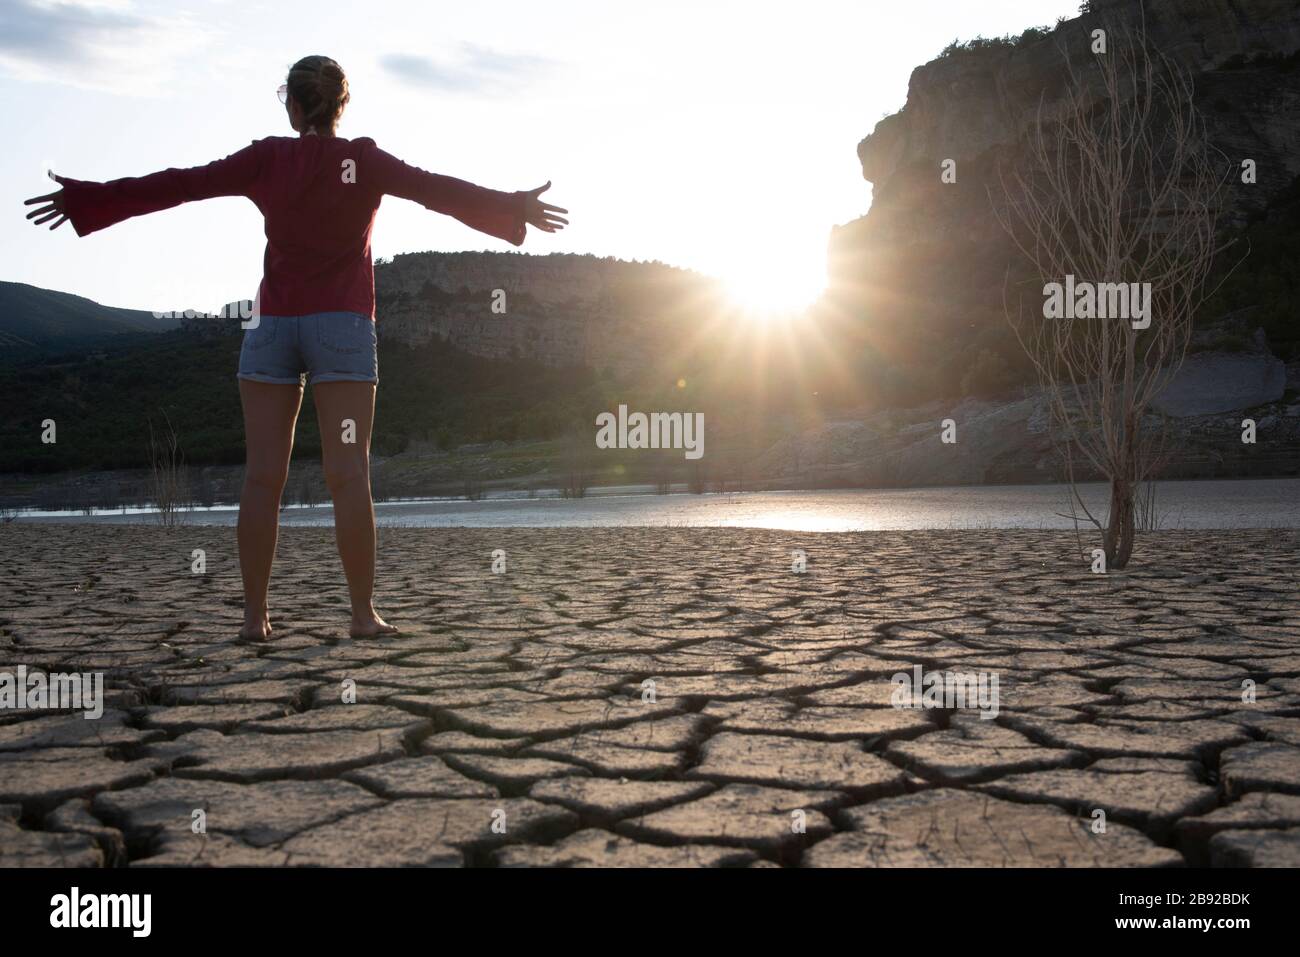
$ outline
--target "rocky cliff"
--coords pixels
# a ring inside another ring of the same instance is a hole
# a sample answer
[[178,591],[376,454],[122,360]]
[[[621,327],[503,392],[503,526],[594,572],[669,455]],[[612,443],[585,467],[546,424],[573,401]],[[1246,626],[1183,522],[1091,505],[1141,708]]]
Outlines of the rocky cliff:
[[[1020,400],[983,401],[976,397],[1010,390],[1031,377],[1005,321],[1002,292],[1008,269],[1018,257],[993,212],[997,167],[1017,163],[1040,104],[1049,122],[1069,78],[1067,63],[1087,62],[1092,30],[1145,27],[1148,43],[1189,71],[1210,138],[1235,169],[1246,158],[1256,163],[1257,183],[1230,181],[1222,230],[1246,240],[1245,273],[1256,267],[1258,280],[1224,302],[1210,302],[1186,367],[1155,407],[1170,419],[1175,455],[1167,474],[1295,474],[1300,411],[1283,359],[1300,360],[1300,294],[1293,276],[1300,190],[1300,4],[1295,0],[1095,0],[1076,18],[1018,36],[956,45],[912,72],[905,106],[882,121],[857,146],[863,177],[874,185],[869,213],[833,231],[830,248],[831,308],[841,315],[860,381],[879,385],[866,412],[787,439],[768,450],[760,467],[773,475],[822,468],[832,481],[914,484],[1035,480],[1059,471],[1043,422],[1042,403],[1029,391]],[[938,422],[949,417],[963,424],[968,443],[960,454],[936,455]],[[1246,413],[1261,420],[1260,446],[1243,446],[1238,435]],[[956,161],[956,183],[942,182],[941,163]]]
[[[1195,96],[1214,144],[1236,168],[1244,158],[1257,163],[1257,183],[1231,181],[1223,225],[1229,231],[1269,217],[1300,175],[1300,5],[1293,0],[1093,0],[1087,13],[1047,30],[955,48],[912,72],[905,107],[883,120],[857,145],[863,176],[873,184],[873,202],[868,214],[835,230],[831,241],[832,298],[841,310],[864,322],[868,347],[892,347],[888,362],[912,365],[911,378],[932,370],[937,379],[959,379],[977,358],[992,381],[1016,378],[1014,343],[1009,344],[1002,311],[1002,279],[1015,256],[993,212],[989,193],[998,189],[994,172],[1001,163],[1015,163],[1040,101],[1049,119],[1067,79],[1066,58],[1078,63],[1091,56],[1090,35],[1095,28],[1144,23],[1150,44],[1189,70],[1195,81]],[[941,162],[956,161],[956,184],[941,183]]]
[[[857,145],[864,178],[875,185],[872,212],[845,228],[849,234],[878,232],[892,227],[903,240],[941,239],[950,204],[943,192],[977,193],[982,190],[944,191],[938,175],[941,160],[978,161],[997,151],[1016,151],[1043,99],[1048,117],[1065,80],[1065,56],[1077,61],[1090,56],[1090,32],[1103,25],[1140,23],[1144,11],[1149,44],[1191,71],[1196,81],[1196,102],[1207,119],[1214,144],[1232,159],[1251,158],[1258,162],[1259,189],[1234,189],[1231,213],[1241,222],[1250,210],[1260,210],[1300,173],[1300,5],[1293,0],[1185,0],[1142,3],[1138,0],[1093,0],[1090,13],[1062,23],[1047,35],[953,51],[913,70],[904,109],[884,119]],[[962,236],[996,227],[996,223],[964,221]],[[917,203],[928,196],[931,215],[914,222]]]
[[515,253],[427,253],[401,255],[376,267],[377,325],[381,338],[416,345],[438,337],[471,354],[492,358],[532,358],[556,367],[576,365],[627,372],[638,369],[651,358],[670,352],[684,330],[703,324],[723,306],[717,283],[697,273],[654,262],[633,262],[589,255],[555,254],[539,256]]

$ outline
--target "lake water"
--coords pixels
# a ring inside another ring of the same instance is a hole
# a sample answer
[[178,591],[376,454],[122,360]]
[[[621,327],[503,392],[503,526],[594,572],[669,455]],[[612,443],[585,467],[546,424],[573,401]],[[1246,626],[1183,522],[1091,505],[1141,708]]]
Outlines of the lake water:
[[[828,532],[897,529],[999,528],[1072,528],[1065,485],[1011,485],[883,490],[834,490],[662,495],[632,494],[626,490],[602,490],[583,499],[503,497],[477,501],[429,500],[377,503],[376,514],[379,525],[427,527],[586,527],[609,526],[687,527],[746,527]],[[1300,479],[1166,482],[1156,488],[1160,529],[1300,527]],[[23,513],[22,521],[101,522],[154,522],[154,515],[144,509],[84,516],[78,513]],[[280,513],[282,525],[331,526],[331,506],[289,507]],[[235,507],[188,510],[183,519],[188,524],[232,525],[237,519]],[[1093,513],[1103,520],[1109,491],[1100,483],[1082,486],[1082,495]]]

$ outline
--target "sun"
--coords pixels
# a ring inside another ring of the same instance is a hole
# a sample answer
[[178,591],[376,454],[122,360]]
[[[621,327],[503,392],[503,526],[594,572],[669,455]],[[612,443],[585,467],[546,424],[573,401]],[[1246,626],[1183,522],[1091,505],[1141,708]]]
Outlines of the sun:
[[719,272],[728,300],[748,317],[759,323],[798,316],[820,297],[826,286],[825,260],[812,257],[783,257],[750,254],[727,264]]

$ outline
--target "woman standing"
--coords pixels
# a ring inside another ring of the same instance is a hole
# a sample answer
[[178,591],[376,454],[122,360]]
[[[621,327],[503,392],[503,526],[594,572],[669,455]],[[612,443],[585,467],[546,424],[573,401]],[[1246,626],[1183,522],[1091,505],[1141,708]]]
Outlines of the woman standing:
[[262,281],[253,319],[246,324],[238,371],[248,453],[237,528],[245,607],[241,637],[259,641],[271,635],[267,592],[277,539],[279,502],[288,471],[304,379],[312,385],[321,435],[324,473],[334,504],[336,538],[350,593],[354,638],[396,632],[374,609],[375,529],[369,477],[369,452],[377,378],[371,231],[383,195],[407,198],[517,246],[523,244],[528,224],[549,233],[564,228],[566,210],[539,201],[549,184],[530,191],[500,192],[410,166],[377,147],[371,138],[345,139],[334,134],[350,95],[342,67],[326,56],[308,56],[294,64],[278,93],[297,137],[268,137],[209,165],[96,184],[55,176],[62,190],[26,201],[39,206],[26,217],[54,229],[67,220],[81,237],[131,217],[217,196],[247,196],[263,213],[267,240]]

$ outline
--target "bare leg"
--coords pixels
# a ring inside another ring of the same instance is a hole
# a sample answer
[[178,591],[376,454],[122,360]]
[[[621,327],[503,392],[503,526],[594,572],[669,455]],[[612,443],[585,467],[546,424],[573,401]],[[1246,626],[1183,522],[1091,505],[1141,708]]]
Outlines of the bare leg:
[[321,435],[324,475],[333,500],[336,538],[350,593],[352,610],[351,634],[354,638],[398,631],[377,614],[373,606],[376,540],[369,471],[369,453],[376,386],[369,382],[329,382],[312,385]]
[[268,587],[278,534],[278,515],[281,496],[288,472],[297,417],[302,399],[302,386],[264,383],[240,379],[239,384],[245,423],[246,447],[246,466],[241,494],[237,533],[245,606],[241,637],[258,640],[269,636]]

